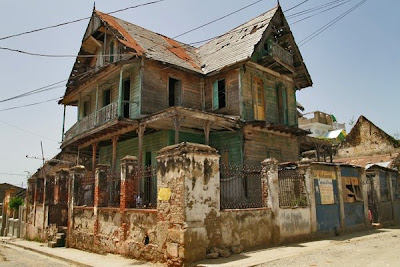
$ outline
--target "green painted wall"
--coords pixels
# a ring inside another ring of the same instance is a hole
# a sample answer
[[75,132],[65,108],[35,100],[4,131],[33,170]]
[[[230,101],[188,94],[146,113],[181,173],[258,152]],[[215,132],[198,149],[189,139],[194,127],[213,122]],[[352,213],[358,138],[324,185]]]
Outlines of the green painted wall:
[[[162,148],[168,145],[168,131],[160,131],[153,133],[145,135],[143,141],[143,165],[146,158],[146,152],[151,152],[152,163],[154,166],[157,152]],[[117,170],[120,165],[120,160],[127,155],[132,155],[138,157],[138,138],[133,138],[124,141],[118,142],[117,147]],[[111,165],[112,151],[112,147],[111,145],[102,147],[99,148],[100,154],[99,163]]]
[[242,68],[240,72],[242,104],[241,111],[241,117],[247,121],[254,121],[253,92],[253,87],[252,80],[255,75],[263,80],[264,88],[266,117],[266,121],[270,123],[279,123],[278,104],[277,87],[280,83],[286,88],[287,92],[288,122],[288,126],[297,126],[296,100],[294,84],[286,80],[275,76],[257,69],[246,64],[246,72]]
[[235,164],[239,165],[243,163],[243,135],[239,132],[210,132],[210,146],[216,148],[220,154],[225,150],[229,150],[229,164]]

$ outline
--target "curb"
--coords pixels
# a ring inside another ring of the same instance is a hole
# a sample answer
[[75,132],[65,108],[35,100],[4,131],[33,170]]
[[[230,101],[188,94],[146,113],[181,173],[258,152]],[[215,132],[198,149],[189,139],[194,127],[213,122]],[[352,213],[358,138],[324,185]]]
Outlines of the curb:
[[90,265],[84,264],[76,261],[59,256],[49,253],[39,250],[21,245],[13,243],[6,241],[2,240],[1,243],[21,248],[27,250],[44,255],[49,257],[63,261],[80,267],[93,267]]

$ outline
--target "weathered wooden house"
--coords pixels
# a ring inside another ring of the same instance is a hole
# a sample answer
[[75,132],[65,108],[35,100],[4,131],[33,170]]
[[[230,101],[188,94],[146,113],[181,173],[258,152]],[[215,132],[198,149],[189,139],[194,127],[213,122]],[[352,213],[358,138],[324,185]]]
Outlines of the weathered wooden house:
[[296,105],[296,91],[313,85],[311,79],[281,8],[278,6],[197,48],[95,10],[83,38],[81,48],[74,64],[61,105],[78,107],[78,121],[65,133],[61,148],[79,151],[77,155],[92,155],[92,169],[98,164],[108,164],[115,170],[125,155],[135,155],[143,166],[155,164],[156,152],[165,146],[184,141],[207,144],[219,150],[223,163],[256,165],[269,156],[282,161],[296,161],[299,157],[299,137],[308,133],[298,128]]

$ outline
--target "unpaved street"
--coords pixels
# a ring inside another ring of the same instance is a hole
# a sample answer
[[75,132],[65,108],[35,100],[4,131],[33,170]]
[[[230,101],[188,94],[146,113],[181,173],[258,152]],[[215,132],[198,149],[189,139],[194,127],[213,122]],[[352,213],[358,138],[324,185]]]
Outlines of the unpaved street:
[[370,231],[336,238],[328,243],[320,247],[304,253],[299,249],[298,254],[265,263],[257,266],[381,266],[400,266],[400,229],[379,229],[381,230]]
[[0,266],[25,267],[57,267],[74,266],[69,264],[62,261],[58,260],[36,253],[13,246],[0,245]]

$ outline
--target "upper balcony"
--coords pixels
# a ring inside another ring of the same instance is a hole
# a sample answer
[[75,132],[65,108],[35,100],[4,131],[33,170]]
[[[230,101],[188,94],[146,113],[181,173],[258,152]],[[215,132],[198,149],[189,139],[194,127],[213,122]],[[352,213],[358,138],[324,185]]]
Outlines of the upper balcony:
[[268,40],[265,44],[264,48],[258,58],[257,62],[262,65],[276,71],[280,73],[291,74],[295,73],[294,62],[294,58],[292,53],[279,45],[273,42]]

